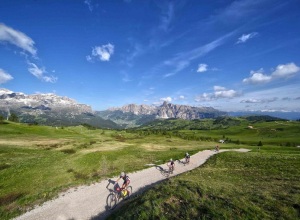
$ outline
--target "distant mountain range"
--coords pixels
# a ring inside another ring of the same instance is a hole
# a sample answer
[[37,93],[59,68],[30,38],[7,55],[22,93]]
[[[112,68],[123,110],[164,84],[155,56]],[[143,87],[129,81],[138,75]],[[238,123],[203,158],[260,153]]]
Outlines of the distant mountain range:
[[14,92],[6,89],[0,89],[0,115],[7,119],[12,113],[16,114],[21,122],[26,123],[35,123],[47,125],[60,126],[64,126],[84,124],[88,124],[92,126],[104,128],[119,128],[121,127],[109,120],[105,120],[95,114],[90,106],[84,104],[80,104],[73,100],[67,97],[62,97],[51,93],[45,94],[39,94],[27,95],[23,93]]
[[211,107],[195,107],[164,102],[161,106],[131,104],[121,107],[113,108],[103,111],[93,111],[91,107],[87,105],[78,103],[74,100],[67,97],[62,97],[51,93],[27,95],[19,92],[15,92],[5,89],[0,89],[0,114],[6,119],[13,113],[17,115],[20,121],[24,123],[35,123],[56,126],[65,126],[85,124],[100,128],[109,128],[114,129],[136,127],[153,121],[157,119],[180,119],[189,120],[209,118],[216,118],[220,116],[233,116],[256,115],[267,115],[292,120],[300,119],[300,113],[285,113],[265,112],[229,112],[220,111]]
[[300,112],[290,112],[272,111],[241,111],[237,112],[228,112],[228,115],[231,116],[235,117],[257,115],[266,115],[283,119],[290,120],[299,120],[300,118]]
[[210,107],[195,107],[184,105],[180,105],[164,102],[161,106],[143,105],[130,104],[119,108],[112,108],[105,111],[97,111],[96,114],[105,119],[109,119],[120,125],[124,127],[135,127],[147,123],[156,119],[164,119],[175,118],[188,120],[208,118],[215,118],[221,116],[226,116],[227,114],[226,112],[220,111]]

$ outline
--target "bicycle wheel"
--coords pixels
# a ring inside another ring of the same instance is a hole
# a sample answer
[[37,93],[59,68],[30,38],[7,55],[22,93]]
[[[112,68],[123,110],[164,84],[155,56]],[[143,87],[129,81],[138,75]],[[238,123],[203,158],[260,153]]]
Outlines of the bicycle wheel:
[[109,210],[110,208],[110,210],[115,208],[117,204],[117,197],[114,193],[110,193],[107,198],[107,206]]

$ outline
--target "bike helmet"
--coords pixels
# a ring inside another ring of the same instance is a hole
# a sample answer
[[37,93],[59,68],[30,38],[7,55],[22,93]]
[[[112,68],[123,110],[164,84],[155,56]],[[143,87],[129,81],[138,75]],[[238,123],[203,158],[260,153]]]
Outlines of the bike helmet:
[[172,162],[173,160],[171,157],[170,161]]
[[121,172],[120,177],[121,177],[125,176],[125,172]]

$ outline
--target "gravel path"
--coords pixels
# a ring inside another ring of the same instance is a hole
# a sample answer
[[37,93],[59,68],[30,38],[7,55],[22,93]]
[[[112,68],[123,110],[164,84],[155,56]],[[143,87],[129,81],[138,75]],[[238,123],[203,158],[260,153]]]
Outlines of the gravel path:
[[[82,186],[68,190],[68,191],[59,195],[56,199],[46,202],[42,205],[14,219],[17,220],[83,220],[91,219],[96,220],[104,219],[108,215],[110,211],[106,211],[106,199],[109,194],[109,191],[106,187],[108,183],[108,179],[88,186]],[[161,181],[167,178],[160,170],[167,169],[166,163],[159,166],[155,166],[136,172],[128,174],[131,180],[130,184],[133,188],[133,193],[139,193],[148,188],[152,185]],[[182,163],[176,163],[174,172],[171,176],[177,175],[184,172],[191,170],[203,164],[211,156],[217,153],[217,152],[210,150],[203,150],[191,156],[190,163],[186,166]],[[230,150],[231,151],[247,152],[250,150],[244,149],[239,149],[235,150]],[[224,152],[229,150],[220,150],[219,153]],[[115,176],[114,180],[117,180]]]

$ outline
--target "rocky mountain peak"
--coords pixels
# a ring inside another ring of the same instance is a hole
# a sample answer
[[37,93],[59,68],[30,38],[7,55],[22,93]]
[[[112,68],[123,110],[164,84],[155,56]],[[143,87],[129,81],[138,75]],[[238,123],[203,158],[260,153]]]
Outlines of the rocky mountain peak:
[[27,95],[23,93],[15,92],[2,88],[0,91],[0,110],[10,109],[17,112],[22,112],[25,108],[31,114],[40,114],[46,111],[57,111],[68,110],[72,114],[80,114],[85,112],[92,113],[92,110],[90,106],[78,103],[74,100],[67,97],[63,97],[56,95],[52,93],[38,94]]
[[120,111],[124,113],[131,113],[138,116],[145,115],[152,115],[156,117],[157,118],[161,118],[165,119],[170,118],[179,118],[188,120],[204,118],[211,118],[216,117],[222,115],[226,115],[226,113],[215,109],[210,107],[194,107],[185,105],[181,105],[169,103],[165,101],[161,106],[143,105],[130,104],[119,108],[112,108],[107,111],[113,112],[116,111]]

